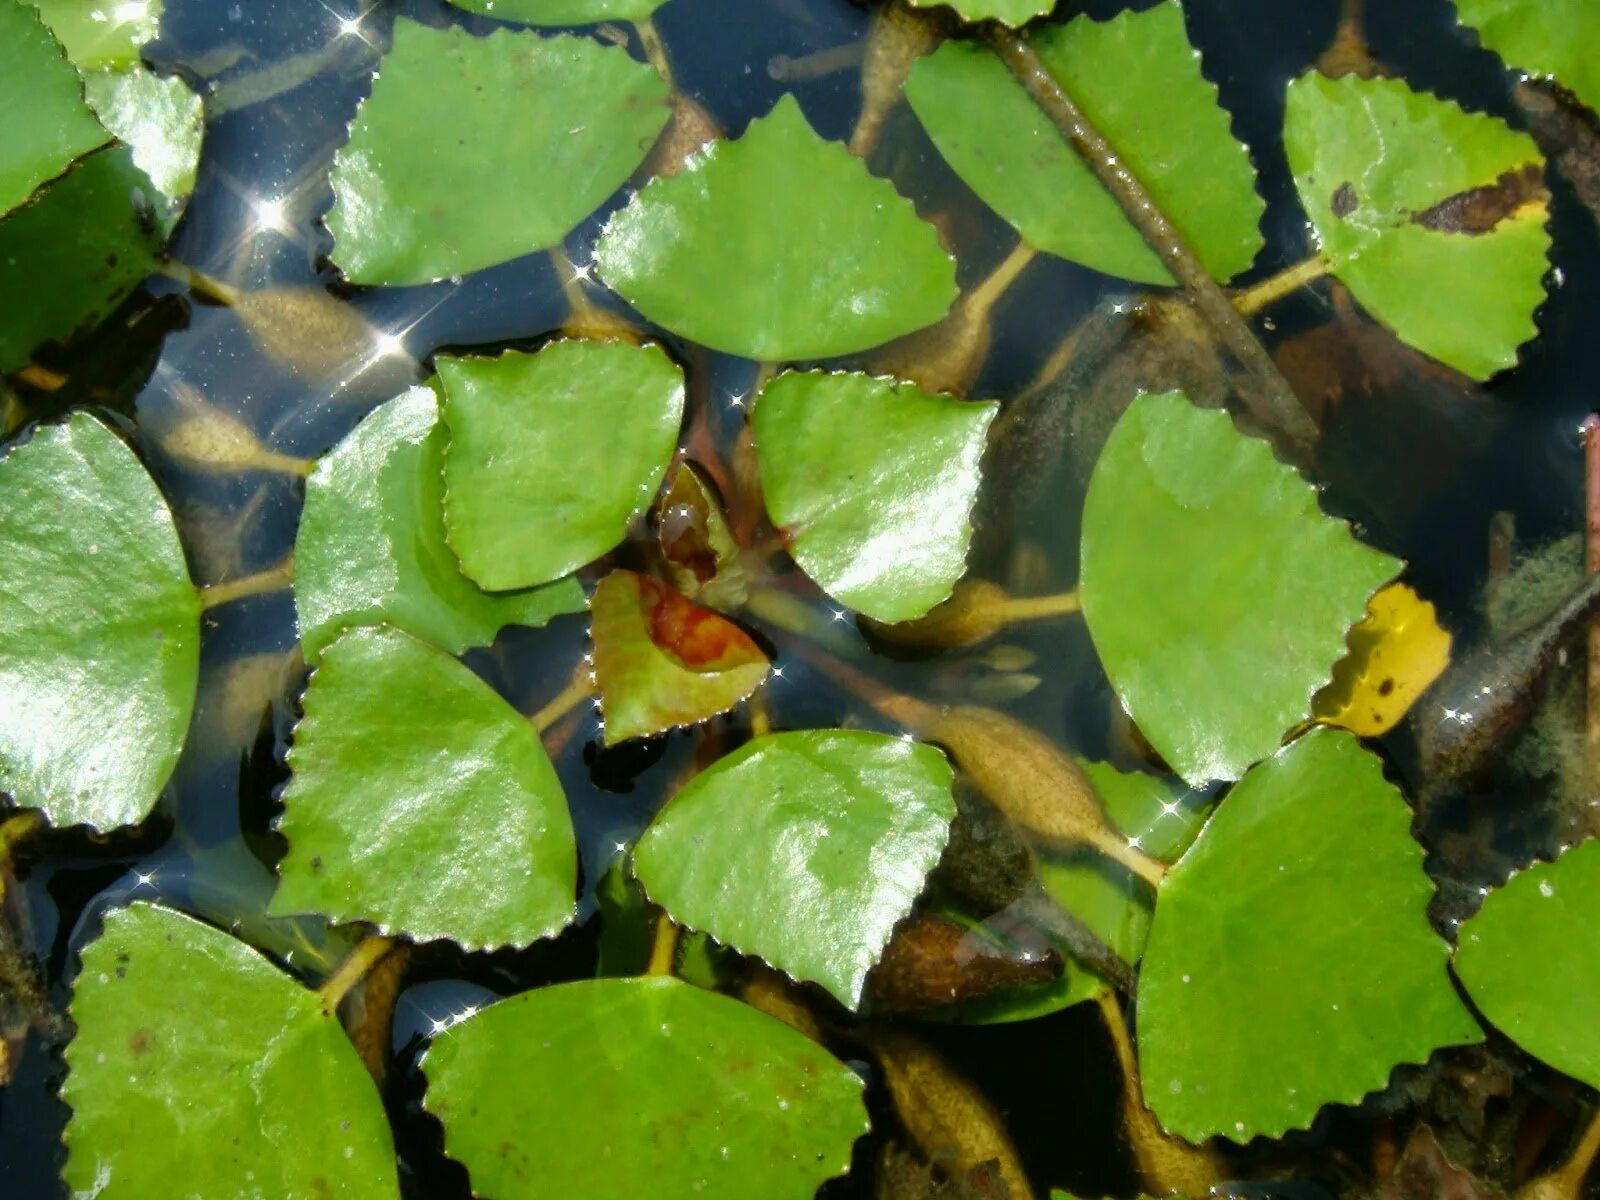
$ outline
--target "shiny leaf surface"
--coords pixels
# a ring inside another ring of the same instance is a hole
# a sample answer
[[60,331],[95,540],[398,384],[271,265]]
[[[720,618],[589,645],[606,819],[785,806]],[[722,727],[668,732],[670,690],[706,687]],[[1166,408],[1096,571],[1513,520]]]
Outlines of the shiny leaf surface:
[[1554,79],[1575,94],[1587,107],[1600,113],[1600,58],[1594,51],[1600,44],[1600,7],[1587,0],[1453,0],[1461,21],[1476,30],[1484,45],[1498,53],[1509,67],[1537,76]]
[[907,914],[944,847],[954,812],[951,768],[938,749],[878,733],[810,729],[756,737],[691,780],[663,809],[635,847],[635,869],[648,894],[678,921],[745,953],[757,955],[795,978],[818,982],[848,1007],[858,1004],[867,972],[881,953],[895,924]]
[[639,22],[647,19],[667,0],[448,0],[457,7],[503,20],[537,26],[573,26],[609,21]]
[[161,195],[147,199],[167,228],[173,223],[195,185],[204,123],[203,102],[181,79],[157,75],[140,67],[122,71],[105,71],[85,77],[86,98],[106,128],[131,149],[134,163]]
[[108,136],[84,101],[79,77],[34,8],[21,0],[0,0],[0,107],[9,117],[0,127],[0,216],[26,201],[40,185],[63,173],[74,161],[107,142]]
[[120,71],[139,66],[142,48],[159,36],[164,0],[29,0],[64,47],[70,60],[81,70],[87,72],[109,68]]
[[783,374],[763,388],[753,419],[765,503],[773,522],[788,534],[793,559],[834,599],[878,621],[895,622],[919,617],[947,597],[963,572],[971,534],[970,515],[975,501],[988,428],[999,406],[924,393],[914,386],[865,375],[816,373]]
[[325,649],[307,687],[289,761],[292,772],[278,829],[290,843],[270,909],[274,914],[319,913],[339,922],[361,920],[420,941],[446,937],[469,949],[527,944],[560,931],[573,918],[577,869],[572,827],[562,786],[533,726],[467,668],[448,655],[396,629],[366,628],[347,631]]

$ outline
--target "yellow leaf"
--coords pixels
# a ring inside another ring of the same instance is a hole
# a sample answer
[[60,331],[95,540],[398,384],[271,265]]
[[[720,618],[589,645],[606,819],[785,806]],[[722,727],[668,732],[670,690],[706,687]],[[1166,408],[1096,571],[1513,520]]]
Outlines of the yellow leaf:
[[1390,731],[1450,663],[1451,636],[1438,625],[1434,607],[1404,584],[1395,583],[1381,589],[1369,600],[1367,616],[1348,633],[1349,654],[1335,665],[1332,681],[1317,693],[1313,701],[1313,716],[1323,723],[1340,726],[1366,738]]

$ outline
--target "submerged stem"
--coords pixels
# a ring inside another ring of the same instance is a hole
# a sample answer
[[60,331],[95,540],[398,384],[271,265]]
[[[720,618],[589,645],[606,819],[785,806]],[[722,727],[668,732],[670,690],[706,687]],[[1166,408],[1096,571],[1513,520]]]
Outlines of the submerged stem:
[[595,694],[596,687],[592,669],[587,661],[581,661],[564,689],[528,718],[541,735],[558,722],[562,717]]
[[395,939],[384,935],[373,934],[359,943],[318,990],[317,995],[324,1012],[330,1015],[334,1014],[345,997],[395,946]]
[[200,589],[200,596],[203,608],[209,610],[234,601],[256,595],[287,589],[293,585],[293,558],[291,554],[274,566],[254,574],[206,586]]
[[1330,265],[1322,255],[1314,254],[1308,258],[1281,271],[1256,284],[1233,293],[1233,306],[1243,316],[1251,316],[1329,273]]
[[673,974],[680,929],[664,910],[658,910],[655,921],[649,961],[645,973],[652,976],[668,976]]
[[1001,608],[1006,623],[1052,618],[1058,616],[1075,614],[1081,612],[1081,602],[1076,589],[1048,595],[1033,597],[1008,597]]
[[647,17],[634,22],[646,59],[662,79],[670,88],[674,86],[674,78],[670,60],[663,42],[651,19]]
[[[1585,783],[1590,796],[1600,795],[1600,614],[1590,618],[1587,634],[1587,647],[1584,746]],[[1600,416],[1590,416],[1582,426],[1585,469],[1586,570],[1592,575],[1600,571]]]
[[1583,1192],[1583,1185],[1600,1150],[1600,1108],[1592,1114],[1581,1136],[1566,1160],[1553,1171],[1525,1183],[1514,1194],[1514,1200],[1579,1200]]

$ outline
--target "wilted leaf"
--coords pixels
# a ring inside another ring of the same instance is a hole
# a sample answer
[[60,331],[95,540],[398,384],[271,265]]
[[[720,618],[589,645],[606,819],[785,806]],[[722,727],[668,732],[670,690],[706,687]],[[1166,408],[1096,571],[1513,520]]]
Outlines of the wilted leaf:
[[507,21],[539,26],[573,26],[609,21],[639,22],[647,19],[667,0],[448,0],[457,7]]
[[745,572],[739,561],[740,549],[730,530],[719,501],[694,465],[682,460],[671,471],[657,508],[657,540],[677,590],[705,606],[730,612],[742,606],[748,592]]
[[0,0],[0,110],[8,115],[0,129],[0,216],[26,201],[40,185],[63,173],[74,161],[110,140],[84,101],[80,79],[32,5],[21,0]]
[[1334,666],[1333,681],[1314,696],[1312,714],[1323,723],[1342,726],[1364,737],[1379,736],[1395,726],[1415,702],[1443,672],[1450,662],[1451,636],[1440,627],[1432,604],[1422,599],[1408,586],[1397,582],[1381,589],[1369,599],[1367,616],[1346,635],[1350,652]]
[[1498,53],[1510,67],[1537,76],[1554,79],[1575,94],[1587,107],[1600,113],[1600,60],[1593,50],[1600,45],[1600,9],[1590,0],[1453,0],[1463,23],[1475,28],[1484,44]]

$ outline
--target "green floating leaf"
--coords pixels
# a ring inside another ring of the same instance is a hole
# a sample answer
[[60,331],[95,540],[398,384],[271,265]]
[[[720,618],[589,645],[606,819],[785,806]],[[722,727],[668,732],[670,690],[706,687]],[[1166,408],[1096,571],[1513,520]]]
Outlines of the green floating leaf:
[[103,934],[85,949],[72,1005],[78,1034],[65,1051],[69,1072],[61,1096],[74,1110],[65,1132],[67,1187],[77,1196],[148,1197],[182,1194],[197,1200],[237,1200],[242,1197],[346,1197],[352,1200],[397,1200],[399,1185],[390,1129],[378,1092],[336,1016],[326,1013],[317,999],[240,941],[189,917],[153,905],[137,904],[108,913]]
[[448,938],[468,949],[526,945],[559,931],[574,918],[577,866],[572,827],[562,786],[533,726],[466,667],[447,654],[392,628],[350,629],[325,648],[307,689],[289,760],[292,771],[279,828],[290,844],[270,910],[274,914],[320,913],[338,922],[362,920],[421,941]]
[[1050,12],[1055,6],[1057,0],[908,0],[913,8],[925,8],[947,5],[968,22],[994,20],[1011,27],[1019,26],[1034,18]]
[[160,76],[138,67],[122,71],[105,71],[85,77],[86,98],[106,128],[130,148],[134,162],[164,198],[164,204],[154,205],[165,226],[170,229],[195,185],[204,126],[203,102],[180,78]]
[[84,101],[80,79],[32,5],[18,0],[0,0],[0,110],[8,115],[0,129],[0,216],[26,201],[40,185],[65,172],[72,163],[110,140]]
[[608,21],[640,22],[648,19],[667,0],[449,0],[455,7],[512,22],[549,27],[585,25]]
[[1195,408],[1180,392],[1139,397],[1115,427],[1096,465],[1085,504],[1079,588],[1089,629],[1112,685],[1151,745],[1190,784],[1237,778],[1250,764],[1274,752],[1284,732],[1309,714],[1311,697],[1346,651],[1345,632],[1364,616],[1367,598],[1403,564],[1354,540],[1347,524],[1322,514],[1313,488],[1290,468],[1276,461],[1266,442],[1239,434],[1225,412]]
[[1600,58],[1594,51],[1600,44],[1600,8],[1590,0],[1454,0],[1462,22],[1476,29],[1484,45],[1498,53],[1511,67],[1561,83],[1592,110],[1600,111]]
[[967,402],[922,392],[912,385],[860,374],[786,373],[765,386],[752,418],[766,506],[773,522],[789,535],[793,559],[832,597],[875,620],[894,623],[922,616],[949,595],[963,571],[971,534],[970,514],[975,501],[988,428],[999,405]]
[[438,419],[438,402],[433,390],[419,386],[377,408],[320,462],[309,479],[295,549],[295,602],[303,647],[310,662],[345,627],[386,622],[452,653],[491,642],[505,624],[542,626],[554,616],[584,610],[582,587],[569,578],[529,592],[490,595],[465,578],[446,541],[442,511],[444,430]]
[[149,813],[173,770],[186,737],[198,679],[200,602],[190,579],[173,518],[153,480],[127,445],[96,418],[79,412],[62,425],[43,428],[0,461],[0,615],[0,787],[21,807],[39,807],[58,828],[82,823],[100,831],[138,822]]
[[653,70],[621,50],[586,38],[503,31],[479,39],[458,28],[434,29],[404,18],[395,21],[393,45],[331,171],[335,202],[326,222],[334,237],[333,260],[355,284],[416,285],[476,270],[554,246],[619,187],[638,166],[668,119],[667,86]]
[[[1039,29],[1029,40],[1048,70],[1137,176],[1209,272],[1221,282],[1249,268],[1263,244],[1259,226],[1264,209],[1248,152],[1232,135],[1229,118],[1187,37],[1182,9],[1176,0],[1100,23],[1082,15],[1064,25]],[[976,42],[952,40],[914,66],[905,95],[938,148],[963,180],[1036,248],[1111,275],[1149,284],[1171,284],[1172,276],[1084,161],[993,52]]]
[[1531,1054],[1592,1087],[1600,1087],[1600,1028],[1593,1018],[1593,999],[1600,991],[1600,945],[1594,936],[1595,914],[1600,911],[1600,841],[1590,841],[1566,852],[1555,863],[1542,863],[1519,873],[1486,899],[1480,912],[1461,927],[1454,970],[1483,1015]]
[[0,220],[0,373],[26,365],[35,348],[48,341],[62,339],[98,323],[156,269],[160,242],[131,198],[140,193],[151,194],[151,185],[125,146],[110,146],[90,154],[29,204]]
[[635,871],[652,899],[679,921],[745,953],[757,955],[795,978],[818,982],[849,1008],[858,1004],[866,974],[881,954],[895,925],[908,914],[945,845],[954,811],[951,767],[938,749],[869,731],[807,730],[756,737],[691,780],[663,809],[635,847]]
[[557,341],[532,354],[510,352],[496,358],[437,358],[450,441],[445,456],[445,518],[450,542],[466,575],[491,591],[527,587],[566,575],[612,549],[653,501],[674,452],[685,405],[683,373],[658,346],[613,342]]
[[1295,183],[1330,267],[1361,304],[1409,345],[1480,380],[1515,364],[1518,346],[1537,335],[1533,312],[1542,301],[1549,244],[1542,158],[1533,140],[1492,117],[1464,112],[1452,102],[1412,91],[1401,80],[1345,76],[1335,81],[1312,72],[1289,84],[1284,140]]
[[699,607],[654,578],[619,569],[597,584],[591,602],[591,634],[594,645],[594,666],[604,717],[606,743],[662,732],[703,721],[734,707],[760,687],[769,669],[768,657],[744,631],[727,619]]
[[139,66],[144,46],[158,37],[164,5],[163,0],[28,0],[64,47],[68,57],[81,70],[87,72],[108,68],[120,71]]
[[1319,727],[1251,770],[1228,795],[1160,889],[1138,989],[1139,1058],[1145,1101],[1168,1130],[1194,1142],[1220,1133],[1238,1141],[1306,1126],[1325,1103],[1352,1103],[1386,1083],[1393,1066],[1423,1061],[1438,1047],[1476,1042],[1482,1032],[1453,989],[1446,967],[1449,950],[1427,921],[1433,886],[1422,868],[1423,851],[1410,836],[1411,810],[1383,776],[1381,762],[1348,733]]
[[753,121],[738,140],[715,142],[674,176],[655,179],[609,222],[596,253],[604,279],[647,318],[708,348],[763,361],[822,358],[863,350],[942,319],[957,294],[953,261],[940,244],[937,234],[888,181],[876,178],[841,145],[823,140],[811,128],[794,97],[785,93],[768,116]]
[[749,1200],[809,1200],[825,1180],[847,1169],[852,1144],[868,1127],[859,1078],[820,1047],[782,1023],[742,1003],[667,976],[582,981],[537,989],[500,1001],[434,1040],[421,1063],[430,1084],[423,1102],[445,1125],[445,1150],[468,1168],[475,1194],[510,1200],[547,1196],[583,1197],[587,1200]]

